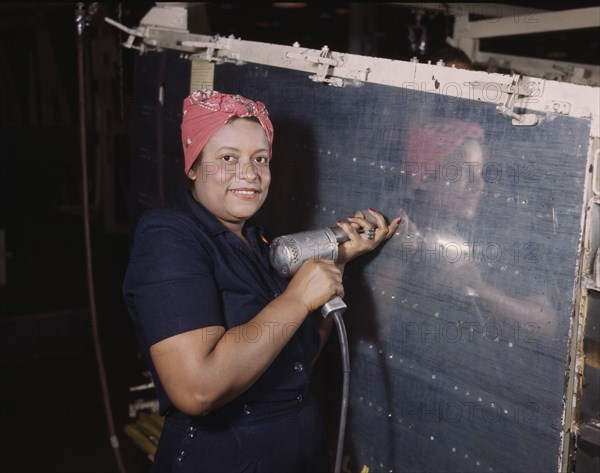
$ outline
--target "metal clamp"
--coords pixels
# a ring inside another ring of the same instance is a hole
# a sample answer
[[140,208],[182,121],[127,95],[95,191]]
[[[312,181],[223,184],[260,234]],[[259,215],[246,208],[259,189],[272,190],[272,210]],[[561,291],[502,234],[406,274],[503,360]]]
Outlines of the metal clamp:
[[175,45],[190,49],[200,50],[204,49],[204,52],[183,53],[182,57],[191,61],[203,61],[214,62],[220,64],[225,62],[229,62],[237,64],[242,64],[243,62],[240,58],[240,52],[233,52],[234,48],[231,43],[236,38],[232,35],[226,38],[216,35],[208,41],[177,40]]
[[512,118],[512,124],[516,126],[535,126],[538,122],[538,116],[534,114],[518,114],[514,112],[516,97],[531,96],[531,91],[524,87],[521,81],[521,76],[515,75],[512,83],[508,87],[504,86],[503,89],[507,94],[507,98],[504,104],[496,107],[497,111],[503,115]]
[[315,82],[320,82],[337,87],[344,87],[344,79],[337,77],[326,77],[330,67],[338,67],[344,65],[344,59],[343,55],[338,58],[333,57],[327,45],[323,46],[319,55],[315,55],[304,53],[287,52],[286,57],[303,61],[306,61],[318,64],[318,68],[316,73],[308,77]]
[[135,29],[129,28],[114,20],[108,17],[105,17],[105,21],[115,27],[129,35],[127,40],[122,45],[129,49],[134,49],[138,50],[142,53],[146,52],[149,48],[148,49],[143,41],[139,46],[134,45],[136,38],[143,38],[148,36],[146,27],[138,27]]
[[179,46],[200,50],[205,49],[203,53],[196,52],[190,55],[189,55],[188,59],[193,60],[202,60],[212,62],[222,62],[223,58],[217,58],[215,55],[215,51],[225,49],[217,42],[211,41],[207,42],[201,41],[196,41],[183,40],[175,42]]

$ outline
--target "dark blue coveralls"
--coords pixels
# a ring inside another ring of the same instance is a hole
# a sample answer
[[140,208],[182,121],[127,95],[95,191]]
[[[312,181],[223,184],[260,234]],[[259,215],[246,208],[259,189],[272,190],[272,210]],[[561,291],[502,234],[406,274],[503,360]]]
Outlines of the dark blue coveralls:
[[[143,215],[136,229],[123,291],[129,313],[134,323],[139,344],[153,376],[161,414],[165,416],[165,422],[155,457],[154,472],[325,472],[330,470],[329,452],[326,443],[322,416],[309,388],[311,361],[318,353],[319,335],[315,321],[309,316],[266,371],[250,388],[232,402],[203,416],[193,417],[177,411],[167,396],[149,356],[149,347],[171,336],[208,326],[223,326],[228,329],[245,324],[285,289],[287,282],[276,275],[269,265],[268,245],[263,239],[263,229],[251,220],[245,223],[245,233],[252,246],[253,252],[187,192],[181,192],[180,204],[176,208],[150,210]],[[250,324],[245,331],[233,331],[232,335],[251,340],[270,335],[272,327]]]

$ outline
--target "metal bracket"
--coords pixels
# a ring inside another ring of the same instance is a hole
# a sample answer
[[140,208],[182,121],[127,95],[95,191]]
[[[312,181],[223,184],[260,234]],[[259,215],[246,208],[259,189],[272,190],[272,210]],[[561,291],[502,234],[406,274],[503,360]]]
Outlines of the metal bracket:
[[142,54],[151,49],[158,49],[157,44],[151,40],[147,42],[155,48],[149,48],[146,46],[146,42],[143,42],[138,46],[134,45],[136,38],[148,38],[148,27],[138,27],[134,29],[129,28],[114,20],[108,17],[105,17],[105,21],[115,27],[128,34],[128,38],[122,45],[129,49],[134,49],[139,50]]
[[[331,52],[326,45],[322,47],[320,54],[316,55],[307,53],[300,53],[288,52],[286,55],[287,58],[299,60],[318,64],[318,68],[316,74],[310,75],[308,78],[316,82],[321,82],[336,87],[344,87],[344,79],[337,77],[326,77],[330,67],[339,67],[343,65],[345,61],[345,57],[341,55],[338,57],[333,57]],[[297,47],[297,43],[293,46]]]
[[592,265],[592,274],[583,274],[582,281],[582,285],[587,291],[591,291],[600,292],[600,250],[597,249]]
[[[192,51],[185,52],[182,57],[193,61],[198,60],[221,63],[227,61],[240,63],[239,54],[234,54],[226,51],[230,49],[229,39],[234,39],[232,35],[227,39],[216,35],[209,41],[175,40],[175,45]],[[157,30],[152,27],[138,27],[134,29],[129,28],[121,24],[116,21],[106,17],[104,21],[129,34],[128,40],[122,44],[125,48],[139,50],[142,54],[151,50],[160,50],[158,39],[153,39],[152,36]],[[135,44],[136,38],[140,38],[143,40],[137,45]]]
[[221,49],[221,47],[212,41],[208,42],[194,41],[188,41],[185,40],[181,41],[177,41],[176,44],[180,46],[186,47],[193,48],[197,50],[205,49],[204,54],[198,53],[191,54],[188,58],[194,60],[216,61],[216,58],[214,56],[215,50]]
[[522,83],[521,76],[517,74],[513,78],[513,82],[508,86],[501,86],[502,90],[507,93],[507,98],[504,104],[496,107],[497,111],[503,115],[512,118],[512,124],[516,126],[533,126],[537,124],[538,120],[538,116],[534,114],[518,114],[514,112],[516,97],[532,96],[531,90]]
[[571,108],[571,103],[566,101],[556,100],[551,100],[545,105],[545,109],[547,112],[551,112],[563,115],[569,115]]
[[596,196],[600,196],[600,170],[598,169],[600,166],[600,147],[594,151],[592,166],[592,191]]
[[[200,60],[218,63],[229,62],[242,63],[239,52],[235,54],[230,51],[230,45],[227,44],[230,39],[235,39],[233,35],[226,39],[222,38],[217,35],[209,42],[184,40],[175,42],[179,46],[196,49],[198,50],[205,49],[203,53],[196,52],[185,56],[184,57],[192,61]],[[217,55],[214,53],[216,52],[220,53]]]

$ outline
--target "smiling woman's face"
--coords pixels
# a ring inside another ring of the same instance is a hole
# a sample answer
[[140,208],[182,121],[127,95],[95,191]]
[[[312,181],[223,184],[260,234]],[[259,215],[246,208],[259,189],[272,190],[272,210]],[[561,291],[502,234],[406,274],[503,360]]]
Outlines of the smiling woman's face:
[[225,125],[209,139],[202,151],[200,163],[190,169],[188,176],[193,182],[192,192],[195,199],[214,215],[228,228],[235,233],[240,232],[245,221],[258,211],[266,199],[271,179],[269,164],[269,143],[263,127],[255,120],[237,118]]

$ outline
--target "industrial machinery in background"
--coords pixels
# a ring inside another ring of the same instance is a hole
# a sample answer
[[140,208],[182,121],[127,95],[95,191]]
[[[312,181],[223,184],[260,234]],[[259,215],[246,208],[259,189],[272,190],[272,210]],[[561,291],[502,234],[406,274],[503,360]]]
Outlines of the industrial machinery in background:
[[130,387],[129,390],[131,398],[128,407],[129,420],[124,427],[124,431],[147,456],[152,461],[153,461],[161,431],[164,423],[164,418],[158,414],[159,406],[154,391],[154,384],[149,371],[145,371],[141,374],[147,379],[147,382]]

